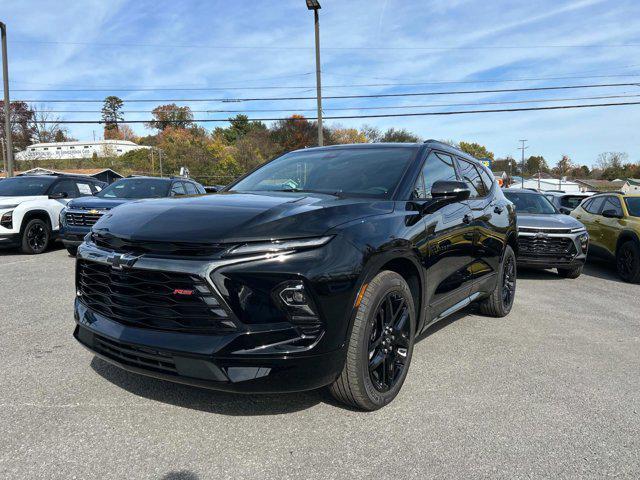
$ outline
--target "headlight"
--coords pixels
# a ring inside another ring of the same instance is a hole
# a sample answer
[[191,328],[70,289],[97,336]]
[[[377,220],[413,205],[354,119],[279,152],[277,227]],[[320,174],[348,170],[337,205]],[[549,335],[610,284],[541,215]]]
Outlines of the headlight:
[[66,226],[66,208],[63,208],[60,213],[59,216],[59,224],[62,226]]
[[0,219],[0,225],[5,228],[8,229],[12,229],[13,223],[13,211],[9,211],[9,212],[4,213]]
[[579,233],[586,232],[586,228],[584,227],[576,227],[571,230],[571,233]]
[[235,247],[225,255],[232,256],[263,254],[276,254],[320,247],[328,243],[334,237],[330,236],[280,241],[261,242],[249,243]]
[[4,205],[0,206],[0,209],[13,209],[19,206],[19,204],[14,204],[12,205]]
[[589,236],[587,232],[585,230],[585,233],[581,234],[578,238],[580,242],[582,251],[584,253],[586,253],[588,249]]

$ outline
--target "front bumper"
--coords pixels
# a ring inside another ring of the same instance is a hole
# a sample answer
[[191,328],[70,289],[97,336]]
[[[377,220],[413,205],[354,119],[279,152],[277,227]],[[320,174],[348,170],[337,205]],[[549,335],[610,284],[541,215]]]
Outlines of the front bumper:
[[12,247],[19,246],[21,242],[21,237],[20,233],[12,233],[8,234],[0,234],[0,247]]
[[223,355],[219,354],[238,334],[213,335],[173,332],[163,332],[125,326],[89,310],[80,300],[76,299],[75,306],[76,327],[73,335],[83,346],[105,361],[131,372],[179,383],[217,390],[247,393],[275,393],[311,390],[325,386],[333,382],[340,373],[344,363],[345,353],[344,348],[320,354],[288,355]]

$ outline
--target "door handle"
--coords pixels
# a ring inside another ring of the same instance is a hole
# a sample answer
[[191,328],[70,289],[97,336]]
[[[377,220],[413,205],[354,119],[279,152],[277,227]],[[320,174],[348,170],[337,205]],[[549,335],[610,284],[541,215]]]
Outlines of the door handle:
[[463,218],[463,222],[466,224],[470,224],[472,220],[472,219],[471,215],[467,214],[465,214]]
[[599,224],[600,223],[601,223],[599,219],[595,219],[594,222]]
[[576,215],[577,220],[578,219],[581,219],[583,217],[580,215]]

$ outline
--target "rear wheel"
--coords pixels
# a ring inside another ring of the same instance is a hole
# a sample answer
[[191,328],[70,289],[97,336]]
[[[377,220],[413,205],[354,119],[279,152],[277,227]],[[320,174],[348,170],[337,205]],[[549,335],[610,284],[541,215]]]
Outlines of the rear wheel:
[[31,219],[25,226],[22,234],[21,251],[26,254],[39,254],[45,251],[49,243],[51,237],[51,233],[48,223],[40,219]]
[[640,248],[636,242],[632,240],[629,240],[622,244],[618,249],[616,256],[616,265],[619,276],[626,282],[635,283],[640,283]]
[[376,410],[391,402],[398,394],[407,375],[412,355],[416,322],[413,298],[406,282],[399,274],[391,271],[382,271],[369,284],[358,308],[347,348],[347,356],[343,370],[338,378],[330,387],[331,393],[337,400],[364,410]]
[[559,276],[563,278],[574,279],[578,278],[582,273],[583,269],[583,265],[579,265],[579,266],[572,268],[559,268],[557,269],[558,273]]
[[498,273],[498,280],[494,289],[490,296],[482,301],[479,305],[481,313],[495,317],[503,317],[509,314],[515,298],[517,269],[516,268],[516,258],[511,246],[507,245],[503,256],[503,260]]

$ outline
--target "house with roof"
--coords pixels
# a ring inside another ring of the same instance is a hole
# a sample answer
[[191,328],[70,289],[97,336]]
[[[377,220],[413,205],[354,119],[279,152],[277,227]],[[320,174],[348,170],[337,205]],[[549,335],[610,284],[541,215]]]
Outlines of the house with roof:
[[[91,177],[109,184],[125,176],[109,168],[83,169],[77,169],[57,170],[42,168],[39,167],[25,171],[19,171],[15,172],[15,176],[36,175],[78,175]],[[0,172],[0,179],[5,178],[6,174]]]
[[622,191],[626,193],[629,187],[627,180],[617,180],[611,181],[607,180],[585,179],[577,179],[574,181],[580,185],[580,191],[586,192],[589,191],[593,192],[616,191]]

